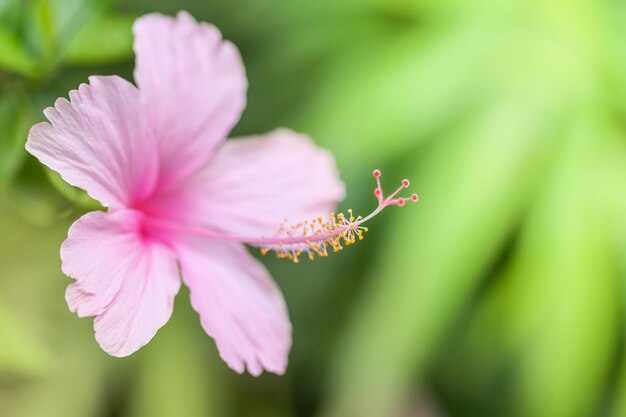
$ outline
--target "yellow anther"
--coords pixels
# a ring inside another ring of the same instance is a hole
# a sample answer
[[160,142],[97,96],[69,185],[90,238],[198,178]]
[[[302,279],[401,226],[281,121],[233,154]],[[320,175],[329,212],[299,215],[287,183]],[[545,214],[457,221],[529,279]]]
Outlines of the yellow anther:
[[[368,228],[361,225],[363,216],[354,216],[351,208],[344,212],[331,212],[327,218],[320,217],[304,220],[298,223],[280,225],[280,233],[274,238],[272,246],[260,249],[263,255],[273,249],[279,258],[287,258],[298,264],[301,255],[307,256],[310,260],[314,260],[316,256],[325,257],[330,253],[329,248],[333,248],[333,252],[338,252],[364,238],[363,233],[367,232]],[[286,238],[288,242],[280,242],[281,235]]]

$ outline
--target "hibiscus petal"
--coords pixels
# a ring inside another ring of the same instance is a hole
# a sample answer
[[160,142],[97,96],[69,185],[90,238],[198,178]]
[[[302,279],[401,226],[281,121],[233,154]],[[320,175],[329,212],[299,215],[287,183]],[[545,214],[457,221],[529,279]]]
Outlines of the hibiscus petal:
[[286,129],[279,129],[265,135],[228,140],[207,166],[186,181],[176,190],[155,197],[145,209],[153,214],[234,234],[251,236],[272,235],[277,232],[285,217],[294,222],[311,219],[320,216],[326,217],[345,196],[344,186],[340,179],[333,156],[328,152],[315,146],[309,138]]
[[92,212],[83,216],[72,225],[61,250],[63,272],[77,281],[67,287],[66,297],[70,310],[81,316],[95,316],[94,325],[97,340],[104,351],[115,356],[127,356],[146,344],[169,319],[173,310],[174,299],[181,285],[175,257],[171,250],[159,243],[145,237],[141,232],[141,213],[129,210],[122,210],[110,213]]
[[128,206],[147,197],[154,189],[157,177],[158,162],[156,145],[141,123],[140,112],[140,97],[137,88],[127,81],[117,76],[89,77],[90,84],[82,84],[79,89],[69,92],[70,101],[63,98],[57,100],[54,106],[43,111],[50,122],[42,122],[32,127],[25,148],[43,163],[60,174],[65,181],[86,191],[105,206]]
[[246,368],[254,376],[260,375],[264,369],[277,374],[283,374],[286,369],[291,342],[291,327],[285,303],[280,291],[265,268],[240,244],[187,237],[178,243],[177,249],[183,280],[190,289],[192,306],[199,313],[202,326],[207,333],[214,338],[221,357],[231,368],[240,373]]
[[161,159],[161,185],[174,183],[205,164],[217,146],[222,142],[239,119],[244,107],[247,84],[244,67],[237,49],[232,43],[223,40],[218,29],[206,23],[198,23],[187,12],[181,12],[175,19],[159,14],[152,14],[139,18],[134,25],[136,61],[135,77],[142,94],[144,110],[159,144]]

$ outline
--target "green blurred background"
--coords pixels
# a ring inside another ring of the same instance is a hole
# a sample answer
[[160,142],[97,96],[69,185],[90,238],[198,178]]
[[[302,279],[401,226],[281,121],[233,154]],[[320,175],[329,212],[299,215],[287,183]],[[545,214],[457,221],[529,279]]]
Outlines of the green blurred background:
[[[626,320],[626,2],[615,0],[418,0],[0,0],[0,417],[247,417],[388,417],[491,416],[526,417],[626,416]],[[380,167],[388,189],[407,176],[421,197],[420,204],[390,209],[373,221],[366,240],[338,256],[297,265],[263,258],[284,292],[294,326],[294,344],[286,376],[239,377],[220,361],[211,339],[204,334],[184,292],[178,295],[174,316],[149,345],[125,360],[108,357],[94,342],[91,319],[77,319],[66,307],[63,288],[71,281],[60,272],[59,247],[71,222],[94,205],[84,195],[62,183],[23,150],[28,127],[43,119],[42,110],[94,74],[118,74],[132,80],[133,63],[131,25],[135,17],[155,10],[174,15],[181,8],[215,25],[240,48],[250,80],[249,105],[233,135],[264,132],[283,125],[307,133],[335,154],[349,193],[342,207],[366,214],[375,204],[371,170]]]

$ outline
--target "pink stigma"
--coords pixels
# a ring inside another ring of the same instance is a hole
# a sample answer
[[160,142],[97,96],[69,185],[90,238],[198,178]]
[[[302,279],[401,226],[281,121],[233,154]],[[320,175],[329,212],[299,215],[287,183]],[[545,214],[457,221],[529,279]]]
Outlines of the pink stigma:
[[373,174],[376,180],[376,188],[373,193],[377,196],[379,206],[376,212],[385,207],[391,205],[403,206],[407,201],[411,201],[415,202],[419,200],[417,194],[414,194],[410,197],[404,197],[396,198],[397,195],[405,188],[409,187],[410,183],[409,179],[404,179],[399,187],[391,194],[388,197],[384,198],[384,194],[382,188],[380,180],[381,174],[380,170],[374,170]]

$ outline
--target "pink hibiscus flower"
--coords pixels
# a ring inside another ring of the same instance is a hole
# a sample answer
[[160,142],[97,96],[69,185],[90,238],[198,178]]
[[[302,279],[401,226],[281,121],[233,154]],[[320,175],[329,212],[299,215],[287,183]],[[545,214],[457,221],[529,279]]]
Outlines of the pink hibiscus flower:
[[[26,147],[28,151],[74,186],[82,188],[109,210],[87,213],[72,225],[61,248],[62,271],[75,281],[67,287],[66,298],[71,311],[82,317],[93,315],[96,340],[105,351],[114,356],[127,356],[146,344],[169,319],[182,281],[190,288],[192,306],[200,316],[202,327],[215,341],[221,357],[233,370],[258,375],[264,370],[279,374],[286,370],[291,342],[291,326],[283,297],[265,268],[247,252],[244,243],[256,245],[296,261],[304,251],[311,257],[326,254],[329,247],[337,250],[363,236],[363,223],[387,205],[401,205],[408,199],[393,198],[408,182],[385,200],[377,182],[378,209],[365,219],[332,215],[327,221],[317,216],[330,212],[345,195],[332,155],[316,147],[307,137],[282,128],[261,136],[224,141],[243,111],[247,86],[243,64],[235,46],[223,40],[219,31],[211,25],[197,22],[183,11],[175,19],[154,13],[138,19],[134,26],[136,61],[135,79],[138,87],[117,76],[95,76],[69,95],[70,101],[62,98],[44,112],[48,120],[32,127]],[[313,220],[286,227],[279,224],[284,217]]]

